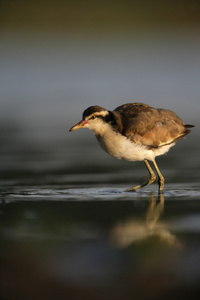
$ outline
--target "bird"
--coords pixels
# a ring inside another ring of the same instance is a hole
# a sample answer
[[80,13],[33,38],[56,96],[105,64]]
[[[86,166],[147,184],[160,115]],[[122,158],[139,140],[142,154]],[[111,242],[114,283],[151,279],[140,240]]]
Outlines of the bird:
[[[134,192],[143,187],[152,184],[156,179],[155,170],[158,177],[158,192],[163,194],[164,182],[164,178],[158,167],[155,158],[168,152],[171,147],[180,139],[181,139],[191,132],[190,128],[194,127],[194,125],[186,125],[176,113],[170,110],[159,108],[157,109],[143,103],[128,103],[119,106],[113,110],[109,110],[97,105],[91,106],[84,110],[82,117],[82,120],[68,130],[71,132],[81,128],[88,128],[94,133],[100,145],[107,153],[116,158],[131,161],[143,161],[145,164],[149,174],[148,180],[127,190],[127,192]],[[155,171],[151,168],[150,161],[153,165]]]

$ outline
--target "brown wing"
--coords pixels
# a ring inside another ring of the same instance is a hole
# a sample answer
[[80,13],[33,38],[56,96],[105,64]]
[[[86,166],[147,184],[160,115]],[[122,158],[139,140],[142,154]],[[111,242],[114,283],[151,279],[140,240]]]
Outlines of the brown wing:
[[184,124],[182,120],[173,112],[169,110],[161,109],[155,109],[145,104],[139,103],[133,103],[129,104],[126,104],[116,108],[114,111],[120,114],[122,118],[122,134],[132,141],[137,144],[155,148],[172,143],[176,141],[184,136],[190,132],[190,130],[185,129],[192,126]]

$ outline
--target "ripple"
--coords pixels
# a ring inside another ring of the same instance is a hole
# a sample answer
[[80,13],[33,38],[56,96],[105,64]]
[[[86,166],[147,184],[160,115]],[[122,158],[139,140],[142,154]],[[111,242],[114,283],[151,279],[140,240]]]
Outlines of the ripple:
[[[126,192],[127,186],[123,186],[117,187],[114,184],[109,186],[101,186],[95,187],[91,185],[87,185],[84,187],[79,185],[69,186],[64,187],[59,185],[53,186],[38,187],[36,186],[25,187],[21,186],[16,187],[11,191],[5,192],[1,194],[1,198],[9,201],[20,200],[24,201],[29,200],[35,201],[42,200],[50,200],[54,201],[58,200],[65,201],[89,201],[96,200],[100,201],[123,200],[147,199],[152,195],[158,198],[157,186],[153,185],[144,189],[142,189],[136,192]],[[176,199],[187,200],[191,199],[198,200],[200,199],[200,188],[197,183],[189,184],[176,184],[172,184],[166,185],[164,193],[165,200],[174,200]]]

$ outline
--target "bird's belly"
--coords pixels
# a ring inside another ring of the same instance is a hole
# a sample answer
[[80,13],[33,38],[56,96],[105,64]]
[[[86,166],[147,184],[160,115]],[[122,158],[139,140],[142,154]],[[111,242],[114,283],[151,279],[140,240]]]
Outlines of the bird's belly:
[[124,136],[116,133],[111,136],[109,135],[105,135],[101,137],[100,136],[96,136],[100,144],[104,151],[105,151],[109,154],[119,159],[122,159],[130,161],[141,161],[145,159],[152,160],[155,158],[153,151],[144,146],[135,144],[129,140]]
[[154,160],[156,156],[162,155],[168,152],[171,147],[175,145],[175,143],[174,143],[167,145],[162,145],[164,146],[158,148],[150,149],[146,146],[140,145],[138,145],[132,142],[124,136],[120,134],[116,133],[112,133],[112,135],[110,134],[105,134],[102,136],[97,136],[96,134],[97,139],[99,142],[104,151],[105,151],[109,154],[119,159],[122,159],[130,161],[142,161],[145,159],[152,161]]

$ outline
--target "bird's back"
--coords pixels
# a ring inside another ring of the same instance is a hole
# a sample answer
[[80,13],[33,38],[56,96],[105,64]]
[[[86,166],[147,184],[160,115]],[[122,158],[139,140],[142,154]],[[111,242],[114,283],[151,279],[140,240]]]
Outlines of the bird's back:
[[194,127],[191,125],[185,125],[183,121],[172,111],[164,109],[156,109],[146,104],[138,103],[128,103],[130,104],[125,104],[118,107],[114,110],[115,113],[120,115],[122,124],[121,127],[121,133],[136,144],[141,145],[147,146],[150,148],[157,148],[161,146],[167,145],[175,142],[186,135],[190,132],[189,127]]

